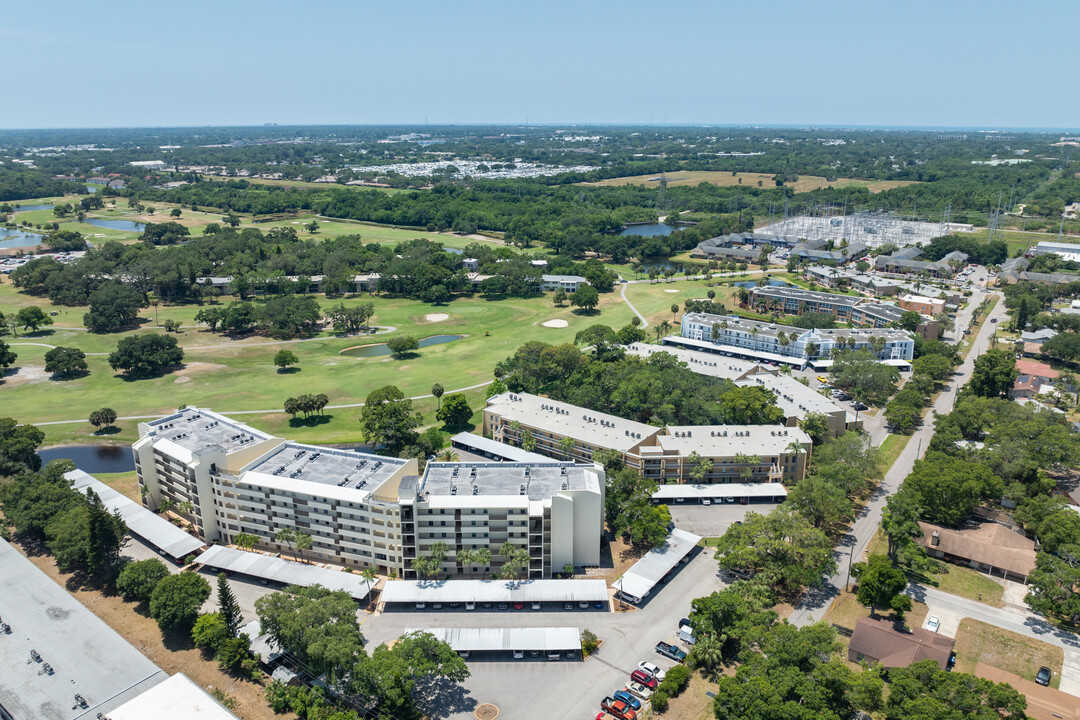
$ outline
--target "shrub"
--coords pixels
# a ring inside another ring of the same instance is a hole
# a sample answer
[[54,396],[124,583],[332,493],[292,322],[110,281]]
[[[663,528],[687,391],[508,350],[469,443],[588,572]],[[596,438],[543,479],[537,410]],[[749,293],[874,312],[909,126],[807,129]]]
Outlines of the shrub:
[[219,612],[199,615],[192,628],[192,639],[196,647],[207,650],[215,655],[224,642],[230,637],[228,629]]
[[668,707],[668,696],[662,689],[658,688],[651,697],[651,704],[654,711],[658,713],[663,713]]
[[155,558],[145,560],[127,563],[120,572],[116,582],[117,589],[125,600],[134,600],[140,602],[149,601],[152,594],[158,583],[170,574],[163,562]]
[[596,635],[589,629],[585,629],[582,633],[582,643],[583,655],[587,656],[595,652],[599,645],[599,641]]
[[673,696],[677,696],[685,689],[689,682],[690,676],[690,671],[685,665],[677,665],[668,670],[665,677],[664,684],[670,685],[671,689],[664,691]]

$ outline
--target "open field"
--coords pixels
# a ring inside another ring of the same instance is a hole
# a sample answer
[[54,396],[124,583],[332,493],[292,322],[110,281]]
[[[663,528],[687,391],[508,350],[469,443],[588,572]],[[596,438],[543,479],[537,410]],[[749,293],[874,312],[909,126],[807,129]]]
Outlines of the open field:
[[735,289],[732,285],[707,287],[704,280],[674,280],[670,282],[662,280],[655,283],[638,283],[626,286],[626,297],[646,318],[652,326],[664,320],[675,323],[670,308],[672,304],[679,304],[678,320],[681,320],[686,299],[708,299],[706,294],[711,288],[716,294],[714,301],[727,304],[730,309],[734,304],[732,298]]
[[980,662],[1015,674],[1032,681],[1041,666],[1049,667],[1053,672],[1050,687],[1058,688],[1065,653],[1061,648],[966,617],[960,623],[956,638],[955,652],[957,656],[955,670],[959,672],[973,673],[976,664]]
[[[371,301],[377,307],[372,323],[396,330],[375,336],[341,337],[327,331],[309,339],[283,342],[256,336],[234,340],[193,325],[198,306],[159,306],[156,320],[174,319],[186,326],[176,337],[185,349],[185,365],[161,377],[134,381],[125,380],[109,368],[106,357],[123,335],[162,331],[155,325],[153,308],[143,309],[144,326],[126,333],[98,335],[79,329],[84,308],[57,308],[57,324],[38,333],[6,338],[19,358],[0,384],[4,400],[3,414],[27,423],[83,419],[94,409],[111,406],[121,417],[162,414],[191,403],[226,412],[249,411],[238,417],[262,429],[299,440],[339,443],[360,442],[359,407],[325,410],[327,417],[303,423],[277,411],[287,397],[305,393],[327,393],[331,406],[361,403],[369,392],[388,383],[399,386],[407,396],[426,396],[436,381],[449,391],[489,383],[494,366],[526,341],[571,342],[577,332],[597,322],[617,328],[628,323],[632,313],[616,292],[602,295],[599,314],[582,316],[567,308],[553,308],[550,296],[496,301],[465,297],[438,308],[407,299],[362,296],[343,300],[319,299],[323,306]],[[385,357],[362,358],[340,355],[341,350],[358,345],[383,342],[397,334],[410,334],[419,338],[439,334],[463,335],[459,341],[424,348],[403,361]],[[115,434],[97,435],[87,422],[45,426],[48,445],[78,442],[129,442],[135,439],[137,420],[120,420]],[[71,381],[53,380],[42,371],[48,346],[76,347],[86,352],[91,374]],[[32,303],[53,310],[47,300],[17,293],[9,283],[0,284],[0,306],[7,312]],[[299,357],[299,371],[281,375],[272,364],[272,356],[285,346]],[[666,287],[641,285],[637,297],[661,309],[672,303]],[[427,399],[416,402],[427,423],[434,423],[435,400]],[[482,406],[484,394],[480,388],[466,393],[474,410]],[[443,322],[430,322],[425,317],[434,310],[451,316]],[[567,328],[545,328],[542,323],[551,319],[566,320]]]
[[[717,171],[678,171],[664,174],[668,186],[698,185],[703,182],[719,186],[732,186],[741,185],[749,187],[757,187],[759,182],[764,186],[774,186],[774,178],[773,174],[753,173],[736,173]],[[873,193],[913,184],[915,181],[872,181],[844,178],[831,181],[819,176],[800,176],[796,183],[786,183],[785,186],[793,188],[797,192],[805,192],[830,187],[862,186],[867,188]],[[648,187],[659,187],[659,174],[650,174],[607,179],[579,184],[598,186],[641,185]]]

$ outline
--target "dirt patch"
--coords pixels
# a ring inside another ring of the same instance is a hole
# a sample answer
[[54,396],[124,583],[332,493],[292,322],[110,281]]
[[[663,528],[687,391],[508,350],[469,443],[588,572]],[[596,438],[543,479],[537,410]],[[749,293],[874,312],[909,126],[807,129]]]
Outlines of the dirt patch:
[[174,382],[176,384],[182,384],[190,382],[191,378],[188,376],[182,376],[175,379]]
[[[74,576],[60,573],[50,555],[28,556],[34,564],[147,657],[170,675],[183,672],[202,688],[219,688],[236,700],[235,713],[244,720],[271,720],[280,719],[269,708],[264,697],[264,682],[243,681],[222,673],[213,660],[204,659],[202,653],[185,642],[182,647],[174,650],[166,647],[160,629],[148,615],[137,611],[134,604],[125,602],[115,595],[107,595],[98,590],[83,588]],[[23,548],[16,546],[25,555]]]
[[46,381],[51,377],[45,371],[43,366],[23,366],[8,371],[2,374],[4,387],[11,387],[23,384],[32,384]]
[[554,328],[564,328],[568,327],[568,321],[561,319],[553,319],[541,323],[543,327]]
[[500,712],[498,707],[489,703],[484,703],[477,707],[474,712],[474,716],[479,720],[494,720],[498,717]]
[[445,313],[430,313],[425,315],[425,319],[429,322],[441,322],[449,319],[449,315]]
[[182,367],[181,372],[185,373],[202,372],[206,372],[222,370],[228,367],[224,365],[215,363],[199,362],[193,362],[189,363],[185,363]]

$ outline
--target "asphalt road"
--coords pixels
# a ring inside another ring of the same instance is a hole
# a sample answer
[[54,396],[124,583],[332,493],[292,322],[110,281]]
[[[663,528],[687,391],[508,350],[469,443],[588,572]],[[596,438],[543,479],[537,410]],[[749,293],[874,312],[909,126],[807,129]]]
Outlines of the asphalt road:
[[[874,535],[880,522],[882,509],[888,497],[897,491],[904,478],[909,474],[916,459],[922,456],[933,434],[933,412],[928,412],[926,421],[915,432],[851,528],[834,551],[838,566],[838,572],[824,581],[819,588],[808,590],[789,618],[793,624],[804,626],[821,619],[831,603],[848,580],[848,569],[854,557],[861,557],[866,547]],[[987,350],[996,325],[989,320],[995,318],[1000,322],[1006,317],[1003,302],[999,301],[980,330],[967,357],[950,381],[949,388],[938,396],[931,410],[943,414],[950,412],[955,401],[956,391],[970,379],[975,358]],[[972,296],[972,305],[978,305],[983,294],[977,291]],[[959,320],[971,318],[968,310]],[[962,329],[968,325],[964,322],[957,326]]]
[[959,618],[970,618],[1062,648],[1064,652],[1064,662],[1061,675],[1059,689],[1073,695],[1080,696],[1080,637],[1070,632],[1055,627],[1036,614],[1030,611],[1012,607],[997,608],[954,595],[929,587],[911,584],[907,592],[912,598],[928,605],[929,609],[928,615],[949,615]]

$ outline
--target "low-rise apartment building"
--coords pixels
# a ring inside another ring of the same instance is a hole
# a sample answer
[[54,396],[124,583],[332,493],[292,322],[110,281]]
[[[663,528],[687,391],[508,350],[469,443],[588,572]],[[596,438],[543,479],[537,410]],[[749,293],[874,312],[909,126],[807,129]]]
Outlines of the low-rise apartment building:
[[[837,321],[862,327],[883,328],[899,323],[905,309],[897,305],[876,302],[857,296],[811,291],[795,287],[754,287],[750,294],[750,303],[757,312],[779,312],[792,315],[802,315],[808,313],[821,313],[829,315]],[[923,338],[936,339],[938,323],[930,317],[925,317],[916,330]],[[929,302],[935,302],[928,298],[924,298]],[[945,304],[941,301],[942,311]]]
[[666,482],[689,482],[697,457],[712,462],[712,467],[705,475],[703,482],[797,482],[804,477],[811,441],[803,431],[783,425],[695,426],[659,428],[526,393],[505,393],[490,398],[483,412],[483,432],[496,440],[556,458],[591,462],[596,452],[609,449],[618,452],[624,463],[651,478]]
[[[133,445],[144,504],[155,509],[166,500],[192,522],[197,536],[208,542],[234,543],[240,533],[255,535],[258,548],[274,551],[294,550],[289,540],[277,539],[281,530],[294,530],[312,538],[308,557],[349,567],[369,567],[408,578],[412,560],[442,541],[447,547],[447,573],[466,574],[500,568],[504,559],[497,552],[505,541],[529,550],[528,577],[544,577],[568,564],[597,565],[603,518],[604,471],[598,467],[552,462],[488,463],[431,463],[420,478],[415,460],[288,442],[204,409],[188,408],[140,427],[140,439]],[[495,556],[486,568],[457,567],[453,562],[457,549],[485,547]]]
[[670,336],[664,340],[665,344],[685,345],[695,349],[748,359],[775,363],[782,362],[802,367],[827,360],[843,341],[844,348],[869,349],[882,361],[912,361],[915,342],[910,334],[898,328],[864,328],[823,330],[802,328],[708,313],[684,313],[681,323],[681,337]]
[[549,292],[561,290],[567,293],[572,293],[577,291],[580,286],[590,284],[586,278],[574,275],[551,275],[545,274],[541,276],[542,283],[541,288],[544,292]]
[[899,298],[898,305],[905,310],[913,311],[925,315],[933,317],[945,311],[945,299],[934,298],[923,295],[909,294],[905,294]]

